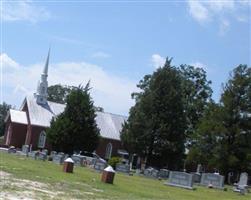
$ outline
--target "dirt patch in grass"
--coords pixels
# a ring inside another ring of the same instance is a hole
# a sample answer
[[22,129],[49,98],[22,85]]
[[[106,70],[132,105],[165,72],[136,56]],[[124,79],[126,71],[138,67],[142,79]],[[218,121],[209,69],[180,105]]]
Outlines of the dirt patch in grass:
[[[76,189],[68,189],[70,188],[67,182],[60,182],[54,185],[23,179],[19,179],[15,178],[12,174],[2,171],[0,171],[0,199],[7,200],[20,200],[18,199],[27,200],[35,200],[56,199],[60,200],[77,199],[90,199],[98,193],[102,192],[102,190],[98,191],[94,188],[87,184],[83,183],[76,183]],[[77,186],[88,187],[89,192],[85,191],[81,191]]]

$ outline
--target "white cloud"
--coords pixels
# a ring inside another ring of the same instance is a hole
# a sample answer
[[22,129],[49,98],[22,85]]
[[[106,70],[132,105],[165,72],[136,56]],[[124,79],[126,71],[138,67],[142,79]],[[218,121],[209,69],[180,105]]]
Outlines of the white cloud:
[[151,58],[151,61],[154,67],[156,68],[164,66],[166,59],[158,54],[153,54]]
[[225,35],[225,33],[229,30],[230,22],[228,20],[224,19],[222,20],[221,20],[219,29],[219,33],[221,36]]
[[188,1],[189,11],[190,15],[196,20],[200,23],[203,23],[209,20],[210,18],[208,9],[200,2],[198,1],[190,0]]
[[[77,86],[80,84],[86,84],[90,79],[92,88],[91,93],[94,99],[95,105],[103,107],[106,111],[121,114],[128,114],[129,109],[134,103],[131,97],[131,92],[137,91],[136,82],[127,78],[114,75],[107,72],[99,66],[84,62],[63,62],[50,64],[48,80],[50,86],[59,83],[63,85],[72,85]],[[10,91],[3,97],[10,98],[5,100],[9,103],[15,104],[17,102],[8,102],[19,99],[20,103],[25,95],[34,93],[44,65],[42,62],[38,64],[35,64],[25,67],[19,64],[15,65],[18,67],[12,69],[11,73],[5,70],[7,66],[4,66],[3,75],[3,87],[10,88]],[[9,58],[9,56],[5,56],[4,58]],[[3,63],[7,63],[5,60]]]
[[2,20],[7,22],[20,21],[28,21],[32,23],[36,23],[39,21],[47,20],[50,18],[50,14],[45,8],[37,6],[33,3],[33,1],[28,0],[24,0],[22,1],[12,1],[14,2],[8,1],[4,1],[3,4],[1,12],[2,14]]
[[100,51],[99,51],[100,52],[96,52],[91,56],[94,58],[108,58],[112,56],[104,52]]
[[190,14],[199,24],[204,25],[209,22],[212,22],[219,21],[219,35],[223,35],[229,30],[230,26],[230,20],[233,19],[237,20],[239,22],[246,22],[249,15],[251,2],[250,0],[246,1],[246,0],[241,1],[239,0],[216,0],[218,1],[212,0],[203,1],[201,0],[187,0],[188,8]]

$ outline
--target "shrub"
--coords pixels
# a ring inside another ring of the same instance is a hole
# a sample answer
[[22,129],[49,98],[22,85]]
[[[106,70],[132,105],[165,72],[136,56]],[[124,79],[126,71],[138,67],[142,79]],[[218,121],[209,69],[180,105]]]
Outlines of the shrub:
[[109,166],[110,165],[115,169],[116,168],[116,164],[121,162],[121,158],[119,157],[111,157],[108,162]]

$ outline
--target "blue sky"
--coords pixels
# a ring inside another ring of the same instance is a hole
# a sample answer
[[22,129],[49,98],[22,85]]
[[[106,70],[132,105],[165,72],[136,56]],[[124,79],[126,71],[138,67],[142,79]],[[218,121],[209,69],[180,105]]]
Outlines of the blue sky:
[[251,1],[229,1],[139,1],[135,2],[129,1],[49,1],[3,1],[1,9],[2,39],[1,59],[2,77],[1,87],[2,91],[1,100],[19,107],[25,95],[34,93],[43,67],[49,46],[51,46],[51,57],[48,81],[50,85],[58,83],[72,85],[78,85],[91,79],[92,95],[96,105],[104,107],[105,111],[128,115],[129,108],[134,104],[129,95],[137,89],[136,85],[145,74],[151,73],[159,66],[163,65],[166,56],[173,57],[173,64],[177,65],[184,64],[192,64],[198,67],[202,67],[207,71],[208,79],[212,80],[213,98],[218,101],[221,91],[221,83],[226,81],[230,71],[239,64],[251,64],[251,42],[250,38],[251,8]]

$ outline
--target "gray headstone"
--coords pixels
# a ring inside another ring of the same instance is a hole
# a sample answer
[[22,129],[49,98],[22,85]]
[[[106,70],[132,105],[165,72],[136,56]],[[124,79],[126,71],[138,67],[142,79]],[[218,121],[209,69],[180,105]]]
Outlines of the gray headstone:
[[193,175],[193,179],[194,183],[200,183],[201,179],[201,174],[196,172],[197,173],[192,172],[191,174]]
[[202,172],[202,166],[203,165],[199,164],[198,163],[196,173],[198,174]]
[[23,145],[22,148],[22,153],[25,153],[23,154],[28,155],[29,149],[29,145]]
[[215,188],[222,189],[224,189],[224,176],[218,175],[219,174],[209,173],[202,173],[201,181],[200,184],[204,186],[208,186],[211,185]]
[[37,157],[40,161],[41,160],[45,161],[47,158],[47,154],[43,152],[39,152]]
[[65,156],[64,158],[64,154],[57,154],[53,156],[52,161],[57,164],[62,164],[64,160]]
[[130,171],[130,165],[119,163],[117,164],[116,165],[116,171],[124,173],[129,173]]
[[50,156],[52,156],[52,157],[58,153],[55,151],[51,151]]
[[36,160],[38,155],[38,152],[36,151],[32,151],[28,153],[28,157],[30,157]]
[[154,178],[158,178],[159,172],[159,171],[151,167],[148,168],[144,170],[144,175],[148,177]]
[[48,150],[47,149],[43,149],[42,152],[46,154],[47,156],[48,154]]
[[75,155],[74,155],[71,157],[74,162],[74,164],[79,166],[83,166],[83,162],[84,158],[83,156]]
[[179,187],[189,189],[193,189],[193,175],[185,172],[174,171],[170,171],[169,175],[169,179],[168,180],[165,184],[167,185]]
[[8,153],[16,153],[16,148],[15,147],[11,147],[8,149]]
[[94,169],[98,171],[103,171],[104,169],[107,165],[106,163],[99,161],[101,160],[96,160],[96,161],[94,165]]
[[239,186],[247,186],[248,182],[248,174],[246,172],[242,172],[244,173],[241,173],[239,182],[238,183]]
[[165,169],[160,169],[159,172],[158,176],[163,179],[167,179],[169,175],[169,170]]

